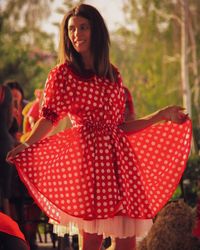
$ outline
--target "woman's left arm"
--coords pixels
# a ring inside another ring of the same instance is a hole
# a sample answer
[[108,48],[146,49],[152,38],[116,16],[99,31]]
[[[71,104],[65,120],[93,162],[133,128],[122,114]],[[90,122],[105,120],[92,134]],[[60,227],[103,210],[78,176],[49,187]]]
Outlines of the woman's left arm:
[[171,121],[178,124],[182,124],[184,122],[188,119],[188,114],[186,114],[182,111],[185,109],[179,106],[168,106],[151,114],[145,117],[138,119],[126,119],[124,123],[120,124],[119,128],[120,128],[124,131],[129,133],[133,132],[133,133],[141,130],[147,128],[147,127],[162,121]]

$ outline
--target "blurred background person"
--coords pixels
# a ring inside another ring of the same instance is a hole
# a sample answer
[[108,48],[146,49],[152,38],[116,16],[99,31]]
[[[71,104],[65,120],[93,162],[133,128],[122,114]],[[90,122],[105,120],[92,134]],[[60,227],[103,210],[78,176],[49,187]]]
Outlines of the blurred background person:
[[14,168],[11,166],[5,161],[7,153],[14,147],[14,141],[12,137],[9,132],[9,128],[11,127],[13,120],[13,116],[12,112],[13,108],[12,95],[10,88],[6,86],[1,85],[0,88],[0,121],[1,119],[0,126],[0,144],[4,146],[0,147],[0,181],[1,205],[1,210],[3,210],[6,214],[10,215],[10,209],[9,200],[11,196],[12,176],[14,171],[16,172]]
[[13,99],[13,114],[14,118],[11,126],[9,131],[13,137],[16,141],[16,145],[18,143],[22,134],[23,118],[22,111],[24,107],[28,102],[26,101],[24,97],[24,93],[23,89],[18,81],[14,80],[8,80],[4,82],[4,85],[8,86],[11,90]]
[[22,88],[17,81],[7,81],[2,85],[0,87],[0,117],[1,121],[0,126],[0,142],[3,147],[0,147],[0,182],[1,204],[1,210],[8,215],[13,219],[17,221],[21,230],[24,234],[31,247],[31,250],[36,249],[36,235],[38,223],[36,223],[40,218],[41,212],[32,199],[29,195],[24,185],[21,181],[15,168],[9,164],[5,161],[7,153],[16,145],[20,143],[20,140],[23,133],[22,129],[23,121],[22,109],[27,103],[24,98],[24,93]]

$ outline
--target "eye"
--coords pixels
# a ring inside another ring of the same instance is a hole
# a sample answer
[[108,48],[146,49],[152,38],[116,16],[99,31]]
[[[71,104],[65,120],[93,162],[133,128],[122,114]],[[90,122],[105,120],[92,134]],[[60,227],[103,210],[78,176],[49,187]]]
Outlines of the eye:
[[84,30],[88,30],[89,29],[89,25],[87,24],[82,24],[80,27],[80,29],[84,31]]
[[75,31],[75,27],[73,26],[69,26],[68,28],[68,32],[70,32],[70,33]]

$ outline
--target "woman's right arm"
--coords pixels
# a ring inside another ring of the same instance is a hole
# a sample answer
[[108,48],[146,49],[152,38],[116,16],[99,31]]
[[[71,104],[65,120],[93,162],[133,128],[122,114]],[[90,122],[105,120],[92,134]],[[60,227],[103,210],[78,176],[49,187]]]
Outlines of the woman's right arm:
[[[29,136],[25,142],[26,144],[31,145],[44,138],[51,130],[53,126],[52,122],[43,117],[41,117],[35,124]],[[9,159],[13,157],[17,154],[23,150],[27,147],[24,143],[20,144],[9,152],[7,156],[7,160],[9,161]]]

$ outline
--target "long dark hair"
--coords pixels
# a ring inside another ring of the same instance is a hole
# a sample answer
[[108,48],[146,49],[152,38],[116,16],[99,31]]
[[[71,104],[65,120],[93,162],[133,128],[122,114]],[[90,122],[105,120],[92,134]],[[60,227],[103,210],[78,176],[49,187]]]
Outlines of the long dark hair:
[[84,67],[81,56],[74,48],[69,38],[68,33],[68,23],[69,19],[73,16],[79,16],[85,18],[89,21],[91,29],[91,50],[93,57],[93,72],[99,76],[106,77],[113,81],[115,80],[115,71],[110,63],[109,56],[109,52],[110,40],[108,30],[105,23],[103,18],[97,9],[92,6],[85,4],[80,4],[67,13],[64,17],[60,27],[60,34],[59,53],[59,57],[60,63],[64,63],[66,60],[68,63],[72,63],[78,72],[83,73]]

